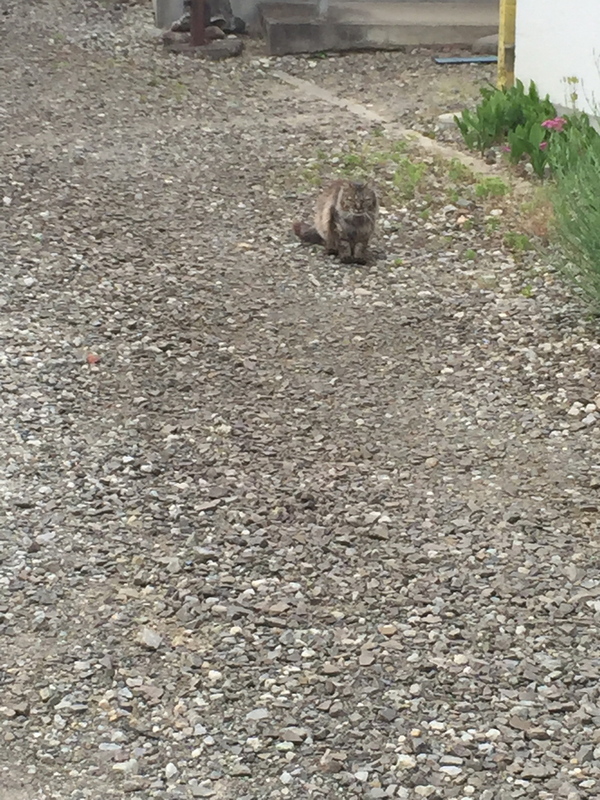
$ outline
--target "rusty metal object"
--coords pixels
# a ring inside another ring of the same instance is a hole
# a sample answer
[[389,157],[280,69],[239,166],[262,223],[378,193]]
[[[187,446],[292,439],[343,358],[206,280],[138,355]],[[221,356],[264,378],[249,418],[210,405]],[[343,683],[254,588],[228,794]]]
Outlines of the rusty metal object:
[[206,35],[205,0],[191,0],[190,7],[190,19],[191,41],[192,47],[201,46],[206,44]]

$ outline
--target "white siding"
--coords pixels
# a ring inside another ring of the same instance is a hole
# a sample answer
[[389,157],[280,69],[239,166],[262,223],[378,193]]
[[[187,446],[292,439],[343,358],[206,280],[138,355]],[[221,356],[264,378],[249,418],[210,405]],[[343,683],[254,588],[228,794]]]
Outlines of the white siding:
[[[577,108],[592,114],[600,114],[600,0],[517,0],[515,75],[527,85],[532,79],[542,94],[548,94],[556,106],[573,107],[572,92],[577,92],[578,98],[574,103]],[[579,84],[568,84],[567,78],[578,78]]]

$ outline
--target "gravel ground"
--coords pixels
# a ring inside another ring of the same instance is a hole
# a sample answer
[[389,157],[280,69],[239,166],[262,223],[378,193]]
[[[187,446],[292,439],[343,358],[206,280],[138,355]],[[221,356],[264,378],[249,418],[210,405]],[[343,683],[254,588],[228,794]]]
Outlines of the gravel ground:
[[[307,165],[372,133],[347,112],[304,99],[272,77],[257,45],[236,62],[206,63],[163,54],[152,40],[147,6],[124,10],[49,0],[4,7],[0,108],[3,207],[1,220],[2,530],[0,536],[0,797],[4,800],[138,798],[443,798],[573,800],[598,797],[600,773],[600,562],[598,520],[600,405],[596,332],[539,255],[512,255],[493,228],[490,208],[448,204],[441,178],[425,219],[422,197],[386,208],[372,266],[352,269],[293,241],[289,223],[310,209],[315,189],[298,179]],[[409,56],[351,56],[369,79],[373,63],[403,64],[407,105],[427,81]],[[469,231],[460,221],[461,208],[472,217]]]
[[[280,68],[298,77],[313,81],[343,97],[352,98],[383,114],[390,122],[400,122],[408,128],[429,133],[438,131],[437,117],[444,113],[457,113],[467,106],[472,106],[480,88],[495,81],[496,66],[487,64],[438,65],[432,60],[435,55],[469,55],[469,51],[447,48],[421,48],[409,53],[393,52],[351,53],[340,56],[331,53],[328,57],[283,57],[278,60]],[[444,131],[445,138],[449,138],[451,131]]]

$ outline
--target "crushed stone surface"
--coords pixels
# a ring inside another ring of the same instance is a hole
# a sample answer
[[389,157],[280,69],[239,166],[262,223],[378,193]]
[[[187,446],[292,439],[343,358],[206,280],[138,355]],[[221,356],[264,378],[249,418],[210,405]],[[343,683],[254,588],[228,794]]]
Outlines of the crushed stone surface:
[[[592,800],[600,792],[600,554],[598,533],[600,414],[597,330],[540,254],[514,255],[476,212],[470,231],[455,221],[462,211],[440,194],[426,219],[418,200],[386,207],[371,266],[350,268],[293,240],[291,222],[310,213],[316,188],[299,179],[308,161],[372,134],[348,112],[306,99],[268,74],[282,59],[266,59],[252,43],[240,59],[216,63],[165,54],[156,43],[149,8],[46,0],[4,5],[0,59],[0,264],[1,487],[0,572],[0,796],[2,800],[347,798]],[[384,63],[407,65],[406,103],[428,80],[412,85],[409,55],[384,54]],[[374,56],[356,55],[348,62],[370,66]]]
[[436,64],[433,57],[450,55],[469,56],[469,51],[446,47],[415,48],[411,52],[383,51],[338,54],[334,53],[296,57],[284,55],[277,60],[280,68],[297,77],[312,81],[340,96],[358,101],[378,112],[391,122],[400,122],[408,128],[428,133],[442,134],[442,138],[450,139],[451,130],[441,129],[437,118],[442,114],[460,113],[465,106],[472,107],[478,97],[480,88],[495,84],[496,64]]

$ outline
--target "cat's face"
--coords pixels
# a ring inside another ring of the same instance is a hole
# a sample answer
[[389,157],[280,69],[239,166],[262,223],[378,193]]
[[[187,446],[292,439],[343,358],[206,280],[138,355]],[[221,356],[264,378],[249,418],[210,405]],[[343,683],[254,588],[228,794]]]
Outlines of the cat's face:
[[342,205],[345,212],[354,215],[359,215],[372,214],[375,210],[377,206],[377,200],[375,192],[371,185],[361,182],[349,182],[343,193]]

